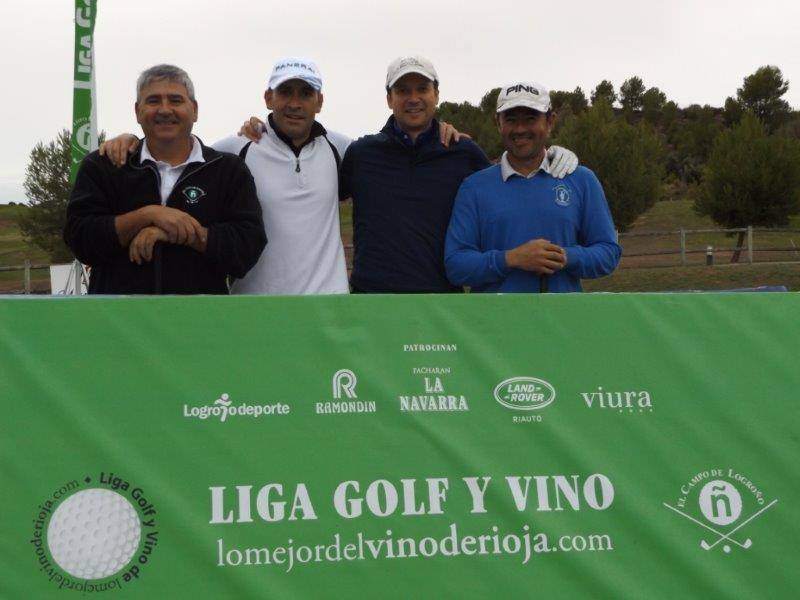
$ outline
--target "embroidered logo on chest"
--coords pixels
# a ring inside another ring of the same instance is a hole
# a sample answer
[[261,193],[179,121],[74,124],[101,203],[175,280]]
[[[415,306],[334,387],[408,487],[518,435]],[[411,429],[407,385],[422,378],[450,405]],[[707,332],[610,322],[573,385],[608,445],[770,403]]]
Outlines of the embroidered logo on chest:
[[563,207],[569,206],[571,200],[570,189],[566,185],[560,184],[553,188],[555,193],[554,199],[556,204]]
[[187,204],[192,205],[196,205],[202,197],[206,195],[206,192],[200,188],[195,186],[189,186],[181,190],[186,199]]

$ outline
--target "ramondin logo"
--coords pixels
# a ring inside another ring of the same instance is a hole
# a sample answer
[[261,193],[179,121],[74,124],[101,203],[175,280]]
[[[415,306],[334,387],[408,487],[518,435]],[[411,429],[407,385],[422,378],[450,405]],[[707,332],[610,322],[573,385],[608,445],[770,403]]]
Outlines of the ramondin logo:
[[315,413],[320,414],[366,413],[377,412],[377,406],[375,401],[360,401],[356,392],[356,387],[358,380],[356,375],[351,369],[340,369],[333,374],[332,381],[332,395],[333,401],[315,403]]
[[121,589],[141,576],[142,570],[149,562],[159,539],[156,523],[157,511],[143,488],[134,485],[114,473],[101,472],[96,483],[88,475],[81,481],[71,480],[52,492],[49,498],[39,505],[31,540],[40,571],[58,588],[86,592],[99,592]]
[[494,398],[498,403],[507,408],[526,411],[543,409],[553,403],[556,397],[556,390],[551,384],[542,379],[525,376],[520,376],[504,380],[494,388]]
[[[680,494],[674,506],[664,502],[664,506],[703,529],[705,534],[700,541],[700,547],[707,552],[722,544],[722,551],[729,554],[734,546],[746,550],[754,544],[750,537],[742,539],[738,532],[777,503],[777,497],[768,503],[762,490],[747,477],[730,468],[726,469],[710,469],[698,473],[680,488]],[[743,518],[746,511],[750,515]]]
[[186,404],[183,405],[183,417],[204,420],[214,417],[225,423],[229,417],[246,417],[257,418],[267,416],[275,416],[288,415],[292,408],[285,403],[277,402],[273,404],[257,404],[253,405],[245,403],[234,405],[228,393],[224,393],[211,404],[190,407]]
[[333,394],[333,398],[338,400],[342,398],[344,394],[347,398],[356,399],[357,395],[355,390],[357,382],[357,378],[353,371],[346,369],[341,369],[335,373],[332,380]]

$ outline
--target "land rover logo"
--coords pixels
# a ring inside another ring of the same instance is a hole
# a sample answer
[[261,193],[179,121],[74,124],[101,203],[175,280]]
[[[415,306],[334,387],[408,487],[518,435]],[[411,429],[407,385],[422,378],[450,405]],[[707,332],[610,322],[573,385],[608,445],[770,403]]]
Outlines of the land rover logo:
[[515,377],[505,380],[496,386],[494,390],[494,397],[498,403],[507,408],[518,410],[536,410],[544,408],[554,402],[556,395],[555,388],[544,380],[532,377]]

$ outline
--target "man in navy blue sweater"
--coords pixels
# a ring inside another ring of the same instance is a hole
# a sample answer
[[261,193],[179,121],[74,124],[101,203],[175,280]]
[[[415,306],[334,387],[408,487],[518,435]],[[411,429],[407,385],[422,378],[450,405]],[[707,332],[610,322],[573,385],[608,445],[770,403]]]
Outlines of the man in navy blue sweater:
[[[457,190],[465,177],[489,166],[488,158],[475,143],[463,137],[446,147],[440,142],[439,123],[434,117],[439,98],[439,78],[431,62],[424,58],[416,56],[396,59],[388,68],[386,83],[387,103],[393,114],[379,133],[363,137],[352,143],[343,158],[340,176],[340,197],[353,197],[354,256],[351,283],[353,292],[382,293],[433,293],[462,291],[461,283],[448,281],[444,266],[444,240]],[[574,170],[577,161],[571,152],[553,148],[567,171]]]
[[497,124],[506,150],[499,164],[476,173],[465,180],[459,189],[446,238],[445,260],[447,274],[453,285],[467,285],[477,292],[581,292],[581,279],[598,277],[609,274],[616,268],[621,255],[612,220],[602,187],[593,172],[582,166],[561,181],[553,177],[545,147],[556,118],[551,109],[549,92],[538,83],[521,82],[502,87],[497,103]]

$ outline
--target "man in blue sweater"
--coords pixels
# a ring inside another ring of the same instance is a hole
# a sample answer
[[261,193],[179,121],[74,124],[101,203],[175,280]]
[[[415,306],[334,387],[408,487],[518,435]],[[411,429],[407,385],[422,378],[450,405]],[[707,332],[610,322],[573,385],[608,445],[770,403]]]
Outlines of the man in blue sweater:
[[600,183],[592,171],[582,166],[560,181],[553,176],[545,147],[556,119],[551,107],[549,92],[537,83],[521,82],[503,87],[497,101],[497,124],[506,150],[500,163],[467,177],[459,189],[446,237],[445,262],[447,276],[452,284],[470,286],[475,292],[582,292],[580,280],[608,275],[616,268],[621,254],[608,206]]
[[[446,147],[440,142],[439,123],[434,117],[439,98],[439,78],[431,62],[421,56],[396,58],[388,67],[386,82],[387,103],[393,114],[378,134],[365,136],[352,143],[344,156],[340,173],[340,198],[353,197],[354,254],[351,287],[353,292],[382,293],[433,293],[462,291],[461,283],[448,281],[444,265],[444,241],[456,193],[464,178],[490,165],[487,157],[475,143],[464,137]],[[573,153],[559,148],[550,148],[561,166],[554,171],[562,175],[575,169],[577,161]]]

